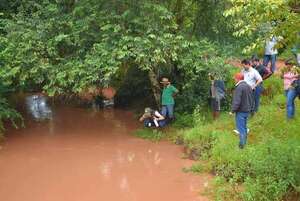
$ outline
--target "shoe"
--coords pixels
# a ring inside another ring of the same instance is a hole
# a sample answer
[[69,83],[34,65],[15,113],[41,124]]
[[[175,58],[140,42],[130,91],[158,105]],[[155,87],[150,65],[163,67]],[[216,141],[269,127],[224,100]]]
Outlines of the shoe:
[[[235,129],[234,131],[233,129],[234,133],[239,134],[239,131]],[[249,134],[250,130],[251,129],[247,128],[247,134]]]

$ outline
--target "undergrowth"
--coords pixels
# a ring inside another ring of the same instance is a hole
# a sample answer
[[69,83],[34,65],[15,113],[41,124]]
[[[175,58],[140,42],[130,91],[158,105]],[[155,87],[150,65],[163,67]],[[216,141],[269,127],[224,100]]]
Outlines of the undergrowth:
[[159,129],[143,128],[145,129],[140,129],[135,131],[134,134],[135,136],[145,139],[155,142],[156,142],[160,141],[163,137],[163,135],[162,131],[158,130]]
[[[213,196],[215,200],[271,201],[284,200],[290,192],[299,196],[300,180],[300,113],[296,114],[296,118],[292,120],[286,120],[285,102],[285,98],[282,91],[277,89],[282,89],[282,81],[276,77],[268,79],[265,85],[266,90],[265,94],[262,98],[262,104],[258,113],[249,119],[249,128],[251,129],[249,134],[246,148],[243,151],[238,148],[239,137],[233,132],[234,126],[234,117],[224,112],[218,121],[202,124],[198,124],[182,133],[182,137],[185,145],[191,149],[197,149],[201,160],[208,160],[204,167],[193,167],[190,171],[206,169],[216,175],[214,183]],[[300,101],[296,99],[296,108],[300,108]]]

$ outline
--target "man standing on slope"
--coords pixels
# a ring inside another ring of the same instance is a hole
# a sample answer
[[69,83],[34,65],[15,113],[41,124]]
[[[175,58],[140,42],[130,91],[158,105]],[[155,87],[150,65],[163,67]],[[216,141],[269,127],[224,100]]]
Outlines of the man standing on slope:
[[171,121],[174,117],[174,107],[175,103],[174,98],[178,91],[171,83],[168,78],[164,77],[163,76],[161,83],[162,85],[163,83],[162,101],[162,109],[161,114],[165,117],[167,118],[168,117]]
[[255,102],[254,104],[251,112],[257,112],[260,104],[261,88],[262,87],[261,85],[263,81],[262,77],[261,76],[258,71],[251,66],[251,62],[249,60],[245,59],[242,62],[243,67],[242,74],[244,75],[244,79],[247,84],[252,88],[252,96]]
[[253,102],[252,90],[250,86],[244,80],[244,75],[241,73],[237,73],[234,77],[236,83],[236,87],[234,92],[232,106],[232,112],[230,113],[235,113],[235,116],[236,128],[239,134],[240,138],[239,146],[242,150],[243,149],[245,145],[247,140],[247,136],[248,132],[247,125],[248,118],[251,111],[254,103]]

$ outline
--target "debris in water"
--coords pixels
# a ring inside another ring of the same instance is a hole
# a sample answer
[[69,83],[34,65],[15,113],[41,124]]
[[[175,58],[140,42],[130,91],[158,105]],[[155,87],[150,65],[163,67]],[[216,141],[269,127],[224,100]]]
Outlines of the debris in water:
[[52,119],[52,112],[47,103],[46,97],[42,95],[33,95],[26,97],[26,103],[28,112],[32,115],[35,120],[40,121]]

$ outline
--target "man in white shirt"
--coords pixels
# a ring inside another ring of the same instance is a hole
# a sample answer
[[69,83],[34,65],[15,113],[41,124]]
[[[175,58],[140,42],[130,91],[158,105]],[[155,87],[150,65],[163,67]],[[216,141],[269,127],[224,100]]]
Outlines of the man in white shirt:
[[253,109],[255,113],[256,111],[257,113],[260,103],[260,97],[263,90],[261,85],[263,81],[262,77],[261,76],[258,71],[251,66],[251,64],[250,60],[244,59],[242,62],[243,68],[242,73],[244,76],[244,81],[246,81],[248,85],[252,88],[253,92],[253,96],[255,104]]
[[269,62],[271,62],[271,68],[270,68],[272,73],[274,73],[276,70],[276,60],[278,52],[278,51],[275,47],[277,43],[277,38],[273,36],[270,39],[266,40],[265,49],[264,57],[263,61],[263,65],[267,67]]

